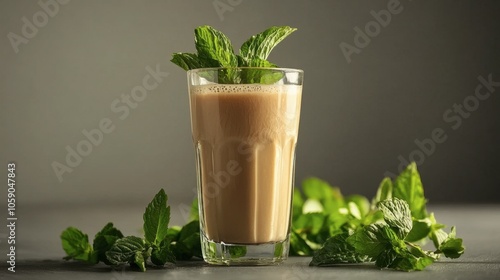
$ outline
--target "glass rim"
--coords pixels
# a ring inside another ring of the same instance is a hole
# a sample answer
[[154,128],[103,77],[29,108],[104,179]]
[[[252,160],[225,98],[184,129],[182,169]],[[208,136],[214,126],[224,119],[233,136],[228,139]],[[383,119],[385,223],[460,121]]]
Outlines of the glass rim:
[[201,68],[191,69],[186,72],[191,73],[196,73],[206,71],[215,71],[227,69],[236,69],[234,70],[242,69],[240,70],[249,69],[270,70],[285,72],[292,72],[301,73],[305,72],[301,69],[293,68],[272,67],[257,67],[245,66],[243,67],[213,67]]

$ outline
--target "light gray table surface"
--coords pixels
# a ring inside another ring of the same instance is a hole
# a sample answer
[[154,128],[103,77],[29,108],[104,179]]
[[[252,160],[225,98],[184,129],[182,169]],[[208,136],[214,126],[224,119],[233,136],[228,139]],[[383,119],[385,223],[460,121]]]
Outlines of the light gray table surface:
[[[209,266],[200,261],[186,262],[163,268],[151,268],[145,273],[127,270],[113,270],[104,265],[91,266],[75,262],[67,262],[61,259],[64,255],[60,242],[59,235],[67,226],[72,225],[81,229],[92,237],[106,222],[111,221],[127,235],[139,235],[142,224],[142,206],[119,205],[104,207],[98,205],[77,207],[71,206],[38,205],[19,207],[17,215],[16,242],[16,273],[7,272],[6,253],[7,249],[5,229],[0,230],[1,266],[0,279],[95,279],[118,280],[161,279],[295,279],[299,280],[314,279],[478,279],[500,279],[500,205],[441,205],[430,207],[441,223],[457,226],[459,236],[463,238],[467,250],[460,259],[454,260],[443,259],[420,272],[409,273],[384,270],[380,270],[370,264],[327,267],[308,267],[311,257],[292,257],[280,266],[254,267],[229,267]],[[172,210],[172,224],[184,224],[183,207],[176,205]],[[5,213],[2,213],[1,220],[6,221]]]

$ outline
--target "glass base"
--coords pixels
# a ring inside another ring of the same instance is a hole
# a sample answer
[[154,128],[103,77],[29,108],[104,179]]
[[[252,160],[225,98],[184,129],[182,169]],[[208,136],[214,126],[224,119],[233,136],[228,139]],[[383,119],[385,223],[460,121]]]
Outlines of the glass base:
[[278,265],[287,259],[289,247],[289,236],[283,241],[258,244],[227,244],[223,242],[218,243],[210,240],[203,234],[202,235],[201,242],[203,257],[207,263],[215,265],[240,266],[271,265]]

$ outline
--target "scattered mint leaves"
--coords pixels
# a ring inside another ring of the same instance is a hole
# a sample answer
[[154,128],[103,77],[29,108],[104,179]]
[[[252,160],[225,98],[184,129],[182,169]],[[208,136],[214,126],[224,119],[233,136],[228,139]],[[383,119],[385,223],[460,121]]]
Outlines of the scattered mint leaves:
[[465,249],[463,246],[463,240],[460,238],[456,238],[456,231],[455,227],[452,227],[450,233],[446,239],[439,245],[438,251],[442,253],[447,257],[453,259],[458,258],[463,254]]
[[167,207],[167,202],[168,198],[163,189],[162,188],[159,192],[149,204],[147,207],[143,216],[144,223],[143,227],[146,241],[154,245],[158,246],[164,240],[167,235],[168,225],[170,218],[170,206]]
[[197,54],[189,53],[173,53],[171,61],[175,64],[187,71],[191,69],[203,68],[204,67],[210,67],[208,66],[203,64],[198,57]]
[[95,235],[93,243],[93,249],[95,253],[96,251],[98,261],[101,261],[108,265],[112,264],[108,260],[106,256],[106,252],[109,251],[116,241],[124,237],[120,231],[114,227],[113,223],[107,223],[102,230]]
[[220,67],[233,68],[238,66],[238,60],[234,52],[233,47],[229,39],[226,35],[210,26],[201,26],[195,29],[195,46],[198,53],[198,60],[208,62],[206,65],[210,65],[212,67]]
[[434,254],[424,252],[421,248],[413,244],[408,244],[403,240],[411,230],[412,224],[409,206],[405,201],[396,198],[384,200],[377,204],[384,216],[384,220],[357,228],[352,234],[345,232],[329,238],[322,248],[315,253],[310,265],[326,265],[346,263],[354,263],[375,261],[376,265],[381,268],[389,268],[406,271],[421,270],[431,263],[435,260]]
[[426,209],[426,200],[424,196],[424,192],[423,187],[420,176],[417,170],[416,163],[412,163],[394,180],[393,196],[402,199],[408,203],[411,211],[412,217],[415,217],[417,219],[422,219],[427,216]]
[[164,239],[160,244],[159,246],[153,248],[151,255],[151,259],[152,263],[158,266],[162,266],[166,263],[175,263],[176,261],[176,257],[173,252],[171,248],[170,240],[168,239]]
[[[145,271],[145,264],[144,255],[148,255],[148,249],[145,240],[141,238],[133,236],[127,236],[116,241],[110,250],[106,252],[106,256],[110,263],[114,265],[121,265],[129,263],[134,263],[140,267],[141,271]],[[138,255],[143,256],[139,258]]]
[[432,225],[429,218],[424,218],[426,219],[413,219],[413,225],[412,229],[408,235],[406,236],[406,240],[410,242],[416,242],[421,240],[425,238],[430,234]]
[[[437,222],[433,213],[427,214],[426,203],[422,182],[415,163],[411,163],[393,182],[390,178],[384,178],[370,204],[367,199],[361,196],[351,196],[344,198],[337,187],[332,187],[325,182],[314,178],[305,180],[303,184],[303,191],[306,198],[305,202],[300,192],[295,191],[293,196],[300,199],[293,202],[294,208],[293,220],[294,230],[291,235],[291,254],[300,255],[309,255],[307,250],[297,251],[292,248],[303,248],[305,243],[314,254],[310,265],[332,265],[346,263],[374,262],[377,267],[406,271],[415,271],[422,270],[439,258],[441,254],[449,258],[459,258],[464,252],[463,240],[456,237],[456,230],[452,226],[450,234],[446,233],[444,225]],[[425,251],[416,243],[426,238],[432,240],[435,246],[436,251]],[[313,217],[306,210],[313,209],[316,215],[323,215],[327,217],[322,225],[318,226]],[[320,233],[324,233],[327,229],[330,234],[318,251],[316,248]],[[314,232],[310,231],[311,224],[315,225]]]
[[[274,26],[250,38],[242,44],[239,55],[235,53],[231,42],[226,35],[210,26],[198,26],[194,31],[195,35],[195,46],[198,53],[173,53],[171,62],[177,65],[186,71],[200,68],[221,67],[217,76],[217,82],[223,84],[230,84],[243,83],[250,84],[254,83],[267,84],[272,84],[283,78],[283,74],[264,68],[275,68],[279,66],[267,60],[270,53],[280,42],[297,29],[286,26]],[[256,67],[264,69],[244,68],[240,67]],[[215,77],[207,77],[211,79]]]
[[368,225],[358,230],[353,234],[346,239],[348,244],[355,248],[356,252],[362,255],[365,255],[372,258],[377,258],[381,253],[385,251],[387,247],[391,245],[390,243],[391,239],[387,236],[392,236],[393,234],[392,230],[384,224],[380,223],[376,223],[374,224]]
[[97,256],[94,252],[92,247],[89,242],[87,233],[86,235],[78,229],[73,227],[69,227],[61,233],[61,238],[62,242],[62,246],[67,255],[65,258],[67,260],[78,260],[88,262],[93,264],[98,263]]
[[173,238],[172,246],[172,250],[174,255],[177,260],[190,260],[193,256],[197,257],[202,258],[201,247],[199,220],[194,220],[183,226],[180,230]]
[[376,206],[378,202],[392,198],[393,188],[392,180],[387,177],[383,179],[378,188],[375,196],[372,200],[372,206]]
[[391,200],[390,199],[382,201],[378,203],[378,207],[382,212],[384,216],[384,220],[391,229],[397,234],[399,238],[404,239],[412,229],[413,225],[412,222],[412,218],[408,204],[403,200],[397,199],[399,198],[395,198]]
[[199,215],[198,202],[197,198],[195,198],[192,203],[191,206],[189,218],[190,218],[190,221],[197,220],[199,220]]
[[[61,234],[62,246],[68,256],[64,258],[68,260],[72,259],[86,262],[90,264],[95,264],[101,261],[106,264],[114,266],[128,264],[137,268],[141,271],[146,271],[149,258],[154,265],[161,266],[168,262],[174,263],[176,259],[171,247],[175,239],[184,228],[179,229],[176,227],[168,228],[170,217],[170,207],[166,205],[168,197],[162,188],[147,206],[143,216],[145,237],[128,236],[124,237],[122,233],[111,223],[106,224],[102,230],[97,233],[92,246],[88,243],[88,236],[79,230],[73,227],[68,228]],[[199,241],[199,226],[198,228],[198,243]],[[191,249],[195,252],[195,247]]]
[[313,250],[302,236],[293,230],[292,229],[290,236],[290,253],[291,255],[304,256],[309,256],[313,254],[314,250]]
[[[315,178],[306,179],[303,183],[303,192],[294,188],[292,226],[290,237],[290,255],[313,256],[310,266],[340,265],[338,264],[374,262],[377,267],[405,271],[418,271],[435,262],[442,255],[448,258],[459,258],[464,252],[463,239],[456,237],[456,230],[453,226],[448,234],[445,230],[446,226],[437,222],[434,213],[427,213],[422,183],[415,164],[411,163],[393,182],[390,178],[384,178],[371,202],[363,196],[355,195],[344,197],[338,187],[333,187],[325,181]],[[88,235],[76,228],[69,227],[61,233],[62,246],[67,255],[65,259],[82,261],[92,264],[103,262],[109,265],[118,265],[129,264],[144,272],[149,262],[158,266],[195,257],[202,258],[198,210],[198,205],[196,199],[191,206],[190,221],[182,227],[168,227],[170,216],[170,208],[167,204],[167,196],[162,188],[155,196],[146,208],[144,215],[144,238],[132,236],[123,237],[122,233],[111,223],[106,224],[96,235],[92,246],[89,242]],[[230,248],[229,255],[235,258],[246,255],[246,246]],[[432,240],[436,251],[425,251],[417,243],[426,238]],[[279,255],[284,248],[280,247],[275,253]]]
[[240,54],[244,60],[251,61],[254,59],[266,60],[273,48],[283,40],[297,29],[286,26],[279,27],[275,26],[269,28],[261,33],[253,36],[243,43],[240,49]]
[[322,248],[315,252],[312,260],[310,264],[312,266],[317,266],[338,264],[355,263],[359,263],[368,262],[372,259],[366,255],[360,254],[356,251],[354,247],[345,240],[349,237],[348,232],[344,233],[338,234],[328,239],[325,243]]

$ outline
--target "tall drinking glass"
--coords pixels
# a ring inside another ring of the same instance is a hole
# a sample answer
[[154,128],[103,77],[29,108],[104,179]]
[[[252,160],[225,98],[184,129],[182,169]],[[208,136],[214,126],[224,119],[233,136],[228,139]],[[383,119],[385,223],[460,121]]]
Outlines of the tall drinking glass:
[[302,70],[278,68],[202,68],[188,71],[188,79],[192,132],[196,155],[198,197],[202,248],[204,260],[210,264],[229,265],[263,265],[280,263],[288,257],[294,175],[295,153],[299,124],[303,74]]

